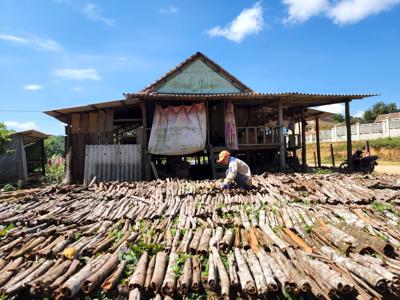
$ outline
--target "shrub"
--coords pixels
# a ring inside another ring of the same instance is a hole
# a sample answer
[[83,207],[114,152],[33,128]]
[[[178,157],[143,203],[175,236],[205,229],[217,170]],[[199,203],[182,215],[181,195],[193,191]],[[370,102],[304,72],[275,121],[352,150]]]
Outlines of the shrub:
[[62,182],[64,178],[64,165],[46,165],[46,174],[43,178],[43,183],[46,184],[57,184]]

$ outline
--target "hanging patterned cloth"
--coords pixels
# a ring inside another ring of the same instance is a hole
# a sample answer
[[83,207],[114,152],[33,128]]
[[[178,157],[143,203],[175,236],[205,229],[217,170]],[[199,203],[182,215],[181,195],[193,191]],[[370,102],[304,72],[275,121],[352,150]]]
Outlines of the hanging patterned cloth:
[[185,155],[195,153],[201,151],[205,148],[207,131],[206,112],[204,103],[199,103],[188,106],[169,106],[166,108],[157,105],[155,110],[148,148],[149,153],[160,155]]
[[237,133],[235,121],[234,111],[234,107],[231,101],[228,101],[226,105],[225,122],[225,139],[226,147],[231,150],[238,150],[238,146]]

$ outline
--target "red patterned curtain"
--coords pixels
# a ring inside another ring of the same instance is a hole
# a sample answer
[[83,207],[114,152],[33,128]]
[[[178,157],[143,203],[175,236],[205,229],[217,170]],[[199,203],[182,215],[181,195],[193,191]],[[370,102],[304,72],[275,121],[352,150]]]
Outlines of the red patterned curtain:
[[238,146],[237,133],[235,121],[234,111],[234,107],[231,101],[226,102],[225,124],[225,139],[226,147],[231,150],[238,150]]

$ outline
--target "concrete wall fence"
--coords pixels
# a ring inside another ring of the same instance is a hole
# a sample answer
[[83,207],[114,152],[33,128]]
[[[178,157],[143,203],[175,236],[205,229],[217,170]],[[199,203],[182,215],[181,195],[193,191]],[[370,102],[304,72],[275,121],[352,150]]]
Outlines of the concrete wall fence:
[[[389,120],[388,118],[383,121],[378,123],[359,124],[358,123],[351,126],[352,141],[374,140],[381,138],[396,137],[400,137],[400,119]],[[320,142],[342,142],[347,140],[346,135],[346,126],[335,126],[329,130],[320,130]],[[316,143],[316,134],[309,134],[306,138],[306,143]]]

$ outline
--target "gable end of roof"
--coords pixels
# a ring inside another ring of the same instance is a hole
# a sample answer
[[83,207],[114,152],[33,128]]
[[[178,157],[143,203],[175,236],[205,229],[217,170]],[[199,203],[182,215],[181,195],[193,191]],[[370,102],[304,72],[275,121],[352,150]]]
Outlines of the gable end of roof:
[[157,89],[164,84],[170,79],[179,73],[196,60],[199,59],[203,62],[209,67],[220,75],[226,79],[233,85],[239,89],[244,93],[249,93],[254,91],[215,62],[202,53],[201,52],[197,52],[185,60],[169,71],[163,76],[139,92],[142,93],[151,93],[156,92]]

